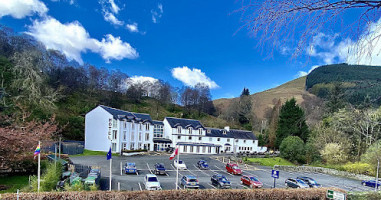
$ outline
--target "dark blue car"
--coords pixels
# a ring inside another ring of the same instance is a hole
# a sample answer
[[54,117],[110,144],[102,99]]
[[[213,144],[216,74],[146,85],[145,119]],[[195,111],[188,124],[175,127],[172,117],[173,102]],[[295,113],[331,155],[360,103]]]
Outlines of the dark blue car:
[[[375,187],[376,185],[376,180],[363,180],[362,183],[362,185],[371,187]],[[381,185],[381,180],[377,181],[377,187],[378,189]]]
[[164,174],[164,175],[166,174],[166,170],[164,166],[164,164],[160,163],[156,163],[154,166],[154,172],[156,175],[160,174]]
[[199,160],[201,161],[198,161],[197,166],[199,169],[208,169],[209,168],[207,162],[203,160]]
[[219,188],[231,188],[231,184],[229,180],[224,176],[220,174],[216,174],[211,177],[212,186],[213,185],[214,185],[218,187]]
[[136,172],[137,172],[135,163],[126,163],[124,167],[124,170],[126,174],[136,174]]

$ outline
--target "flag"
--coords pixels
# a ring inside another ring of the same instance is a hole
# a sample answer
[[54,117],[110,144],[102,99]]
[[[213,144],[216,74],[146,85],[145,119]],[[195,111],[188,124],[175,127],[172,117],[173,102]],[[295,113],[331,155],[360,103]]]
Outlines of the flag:
[[112,155],[111,148],[110,146],[109,152],[107,154],[107,160],[108,160],[112,159]]
[[174,151],[171,155],[169,159],[172,160],[177,154],[178,156],[178,147],[176,147],[176,149]]
[[35,156],[39,154],[40,154],[40,144],[38,144],[35,150],[34,155]]

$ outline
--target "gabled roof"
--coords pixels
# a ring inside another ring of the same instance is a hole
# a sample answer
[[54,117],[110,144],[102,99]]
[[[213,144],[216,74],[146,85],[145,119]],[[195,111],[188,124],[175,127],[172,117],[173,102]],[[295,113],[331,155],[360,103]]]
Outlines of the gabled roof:
[[185,129],[186,128],[192,127],[194,129],[202,128],[205,129],[203,125],[202,125],[200,121],[191,119],[176,118],[170,117],[166,117],[165,119],[167,120],[169,124],[172,128],[176,128],[176,127],[180,126]]
[[156,125],[164,125],[163,121],[161,121],[153,120],[153,124]]
[[224,129],[210,128],[205,128],[207,129],[206,134],[206,136],[213,137],[222,137],[227,138],[242,139],[257,140],[257,139],[253,132],[244,130],[239,130],[231,129],[228,131]]
[[113,116],[114,119],[124,120],[129,121],[146,122],[153,124],[152,120],[149,114],[135,113],[122,110],[105,106],[104,105],[100,105],[101,109],[102,108]]

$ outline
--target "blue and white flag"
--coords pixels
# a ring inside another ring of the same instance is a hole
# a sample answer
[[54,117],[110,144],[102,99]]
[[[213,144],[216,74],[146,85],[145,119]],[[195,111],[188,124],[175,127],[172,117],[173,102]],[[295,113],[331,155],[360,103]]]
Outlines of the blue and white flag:
[[107,160],[108,160],[112,159],[112,155],[111,148],[110,146],[109,152],[107,154]]

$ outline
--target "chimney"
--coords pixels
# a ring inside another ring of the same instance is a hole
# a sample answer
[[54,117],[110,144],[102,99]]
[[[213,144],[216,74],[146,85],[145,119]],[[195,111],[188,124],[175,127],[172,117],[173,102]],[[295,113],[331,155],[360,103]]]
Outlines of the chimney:
[[230,131],[230,127],[229,126],[225,126],[224,129],[229,132]]

